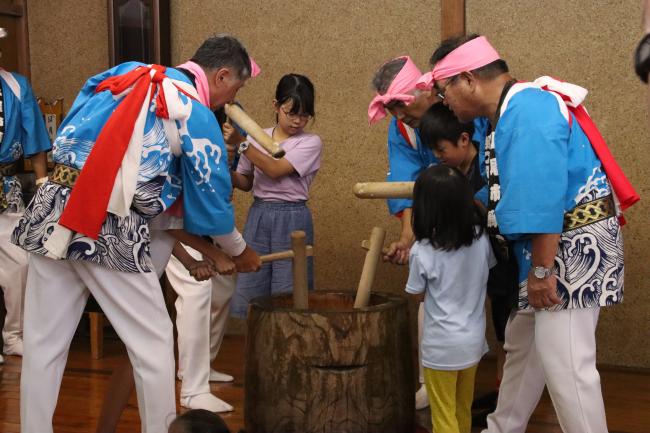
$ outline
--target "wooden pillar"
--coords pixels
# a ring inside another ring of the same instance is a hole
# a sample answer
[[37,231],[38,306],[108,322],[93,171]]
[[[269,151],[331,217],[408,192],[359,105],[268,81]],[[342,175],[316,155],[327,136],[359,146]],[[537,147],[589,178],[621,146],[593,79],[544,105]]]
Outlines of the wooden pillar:
[[441,0],[441,41],[451,37],[465,34],[466,30],[465,25],[465,0]]
[[3,67],[8,70],[17,72],[30,78],[29,38],[28,31],[26,0],[12,0],[0,2],[0,27],[4,27],[9,34],[2,44],[2,61]]

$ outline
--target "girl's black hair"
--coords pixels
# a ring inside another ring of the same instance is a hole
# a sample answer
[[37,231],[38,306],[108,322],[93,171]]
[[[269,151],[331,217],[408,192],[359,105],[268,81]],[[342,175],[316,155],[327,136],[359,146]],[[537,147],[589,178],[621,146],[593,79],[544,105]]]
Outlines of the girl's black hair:
[[169,433],[230,433],[230,431],[225,423],[219,415],[204,409],[193,409],[195,410],[190,410],[180,415],[169,425]]
[[469,246],[483,234],[482,218],[478,207],[474,202],[472,189],[467,179],[458,169],[445,165],[435,165],[424,170],[418,177],[415,183],[413,194],[413,229],[415,236],[418,241],[429,239],[434,248],[447,251],[456,250],[464,246]]
[[456,145],[462,134],[465,132],[472,138],[474,131],[474,125],[473,121],[464,123],[460,122],[451,110],[442,103],[436,103],[429,108],[422,116],[419,127],[421,139],[424,145],[433,150],[436,149],[439,140],[444,139],[449,141]]
[[291,73],[283,76],[277,85],[275,97],[278,107],[289,101],[292,101],[292,107],[290,111],[291,114],[307,114],[313,117],[315,116],[314,104],[315,96],[315,92],[313,84],[307,76]]

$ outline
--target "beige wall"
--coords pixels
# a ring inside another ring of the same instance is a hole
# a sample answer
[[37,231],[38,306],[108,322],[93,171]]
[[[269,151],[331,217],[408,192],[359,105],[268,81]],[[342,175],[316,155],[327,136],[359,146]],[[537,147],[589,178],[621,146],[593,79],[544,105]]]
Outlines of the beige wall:
[[28,17],[32,83],[35,95],[42,97],[46,100],[52,100],[56,98],[64,98],[65,108],[69,108],[86,79],[108,67],[108,47],[107,0],[59,0],[55,1],[43,0],[30,0],[28,4]]
[[[172,59],[175,64],[188,58],[205,36],[217,32],[230,32],[241,38],[264,71],[260,77],[250,82],[240,93],[240,100],[263,127],[274,122],[270,106],[276,82],[286,72],[306,73],[315,82],[317,119],[311,129],[322,136],[325,144],[322,169],[313,185],[311,205],[316,222],[316,284],[318,288],[354,289],[357,283],[364,253],[358,246],[375,224],[389,228],[389,239],[397,236],[397,224],[388,217],[384,202],[358,200],[350,193],[353,183],[363,180],[382,180],[386,170],[385,137],[387,122],[368,128],[365,113],[371,94],[369,83],[374,69],[387,58],[408,52],[423,69],[439,38],[439,1],[429,0],[402,2],[375,0],[364,2],[304,0],[292,3],[269,0],[231,2],[172,0]],[[467,0],[468,30],[486,33],[508,61],[516,77],[527,80],[548,73],[590,88],[588,106],[619,160],[643,196],[648,192],[649,141],[645,102],[646,88],[635,79],[631,67],[631,54],[639,34],[639,2],[629,0],[623,3],[615,1],[571,2],[548,0],[541,9],[533,0]],[[30,41],[33,85],[37,94],[50,98],[64,96],[68,107],[85,79],[108,65],[107,48],[106,0],[29,1]],[[599,360],[604,363],[650,368],[650,282],[649,254],[650,228],[646,220],[650,207],[643,201],[628,214],[629,226],[625,229],[627,269],[626,302],[621,306],[603,311],[599,333]],[[401,292],[407,270],[383,265],[378,273],[377,289]],[[239,228],[243,226],[250,198],[238,192],[236,199]]]
[[[408,52],[421,67],[425,67],[430,49],[439,38],[439,3],[426,0],[410,2],[408,8],[398,2],[381,1],[351,2],[342,0],[294,2],[289,9],[285,1],[267,0],[227,3],[205,1],[172,2],[172,60],[179,62],[191,56],[204,37],[216,32],[235,33],[244,43],[262,69],[262,74],[252,81],[240,92],[239,97],[246,109],[263,126],[272,126],[274,117],[271,106],[276,84],[283,74],[293,72],[305,74],[313,81],[316,89],[316,121],[309,129],[321,135],[325,145],[321,169],[312,188],[310,206],[314,213],[317,251],[315,280],[317,288],[342,289],[356,289],[365,252],[359,246],[361,240],[368,237],[373,225],[396,227],[382,201],[359,201],[351,192],[353,183],[364,180],[383,180],[386,172],[386,139],[387,121],[369,129],[366,114],[371,95],[370,82],[374,70],[387,59]],[[378,275],[377,289],[402,291],[407,270],[383,265]],[[243,227],[250,198],[239,191],[236,195],[239,227]],[[389,236],[397,236],[394,229]]]

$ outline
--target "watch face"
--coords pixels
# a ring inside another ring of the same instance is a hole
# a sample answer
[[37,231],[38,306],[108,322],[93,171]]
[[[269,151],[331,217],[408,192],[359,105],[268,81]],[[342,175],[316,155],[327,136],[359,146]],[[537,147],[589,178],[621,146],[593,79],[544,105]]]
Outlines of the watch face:
[[547,273],[545,268],[543,267],[535,267],[534,270],[534,276],[539,279],[542,279],[546,277]]

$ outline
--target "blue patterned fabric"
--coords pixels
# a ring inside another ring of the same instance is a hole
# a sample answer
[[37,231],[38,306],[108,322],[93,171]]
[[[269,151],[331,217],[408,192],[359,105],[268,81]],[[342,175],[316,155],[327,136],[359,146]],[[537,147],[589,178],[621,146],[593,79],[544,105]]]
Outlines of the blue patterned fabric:
[[[311,212],[304,202],[273,202],[256,199],[250,208],[243,234],[248,246],[261,255],[284,251],[291,249],[291,231],[302,230],[306,232],[306,244],[313,245],[314,238]],[[292,260],[279,260],[263,264],[261,269],[254,273],[243,273],[238,275],[236,287],[231,304],[231,315],[238,318],[246,318],[249,302],[256,297],[267,296],[284,293],[291,293],[293,285],[292,268]],[[307,261],[308,269],[308,287],[313,290],[313,258],[309,257]]]
[[[98,241],[75,233],[67,251],[67,259],[89,261],[111,269],[127,272],[149,272],[153,270],[148,249],[149,239],[148,221],[169,207],[183,193],[183,212],[184,228],[189,232],[201,235],[220,235],[230,233],[234,227],[234,214],[229,198],[232,189],[223,137],[213,113],[197,101],[182,95],[183,102],[191,105],[191,115],[185,122],[175,121],[181,139],[180,148],[176,155],[171,151],[162,120],[155,116],[154,98],[145,123],[142,154],[135,195],[128,217],[119,217],[109,213],[101,229]],[[130,61],[90,78],[79,94],[58,132],[54,145],[54,161],[81,170],[105,122],[121,101],[107,91],[95,93],[96,86],[107,77],[123,74],[143,64]],[[45,255],[46,251],[43,244],[60,218],[70,193],[70,188],[49,182],[40,188],[13,235],[13,242],[30,252]],[[190,84],[189,79],[179,71],[168,67],[166,74],[172,79]]]
[[498,200],[495,212],[500,233],[510,239],[519,265],[520,285],[519,308],[529,308],[527,296],[527,277],[531,264],[531,242],[529,234],[562,233],[555,264],[559,270],[558,290],[563,302],[553,309],[580,308],[611,305],[621,302],[623,297],[623,242],[618,219],[613,217],[603,221],[563,233],[563,218],[565,213],[584,203],[610,195],[612,191],[600,162],[586,136],[574,118],[569,122],[567,116],[572,116],[561,110],[562,104],[553,94],[539,89],[515,85],[509,93],[494,134],[494,147],[496,154],[496,166],[489,169],[497,170],[501,185],[494,185],[490,191]]
[[[420,172],[429,166],[437,163],[437,160],[429,148],[423,145],[420,138],[418,129],[415,129],[416,143],[414,148],[400,132],[396,118],[392,116],[388,131],[387,144],[389,171],[386,177],[386,182],[392,182],[415,181]],[[406,209],[412,207],[412,200],[408,199],[389,199],[387,202],[390,214],[394,215]]]
[[[0,163],[5,164],[17,161],[23,156],[28,158],[40,152],[47,152],[52,148],[40,109],[27,79],[23,76],[15,73],[11,73],[20,87],[20,100],[4,79],[0,77],[0,82],[2,86],[4,119],[4,133],[0,146]],[[13,213],[20,213],[25,209],[22,196],[21,185],[17,177],[13,176],[6,176],[2,186],[7,197],[9,207],[0,212]]]

